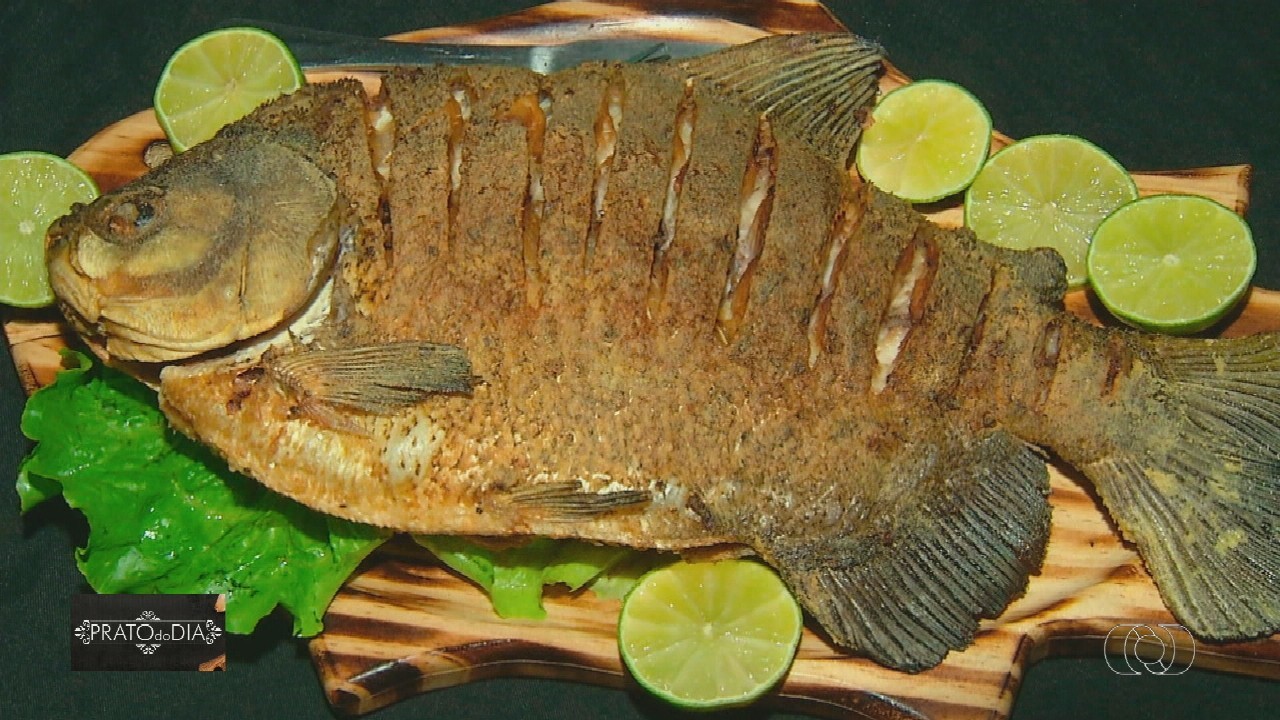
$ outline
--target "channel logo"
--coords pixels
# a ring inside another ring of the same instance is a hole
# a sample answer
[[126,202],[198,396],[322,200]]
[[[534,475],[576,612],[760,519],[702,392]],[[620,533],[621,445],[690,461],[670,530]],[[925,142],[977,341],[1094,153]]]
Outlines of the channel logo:
[[1108,633],[1104,648],[1104,658],[1109,668],[1118,675],[1149,675],[1174,676],[1184,674],[1193,663],[1196,651],[1195,640],[1184,626],[1170,623],[1157,625],[1135,624],[1118,625]]

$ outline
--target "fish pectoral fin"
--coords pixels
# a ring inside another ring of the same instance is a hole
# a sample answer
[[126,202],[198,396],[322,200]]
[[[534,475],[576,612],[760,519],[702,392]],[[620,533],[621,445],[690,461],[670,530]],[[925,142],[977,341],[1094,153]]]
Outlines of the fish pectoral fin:
[[996,617],[1025,586],[1030,573],[1039,570],[1049,532],[1048,475],[1044,461],[1030,448],[1003,431],[995,431],[935,465],[889,534],[881,531],[798,543],[795,537],[781,547],[756,547],[775,568],[836,643],[856,650],[889,667],[916,673],[940,663],[949,651],[970,645],[981,617]]
[[477,380],[464,350],[454,345],[409,341],[327,350],[305,350],[269,359],[264,363],[271,374],[299,397],[303,405],[321,405],[345,407],[375,414],[388,414],[417,403],[434,394],[470,393]]
[[878,77],[882,69],[883,51],[876,43],[846,33],[816,34],[771,36],[683,62],[680,66],[691,78],[710,81],[733,102],[755,113],[768,115],[774,126],[807,143],[822,156],[837,162],[847,164],[878,89]]
[[582,485],[575,481],[534,484],[514,490],[509,495],[510,501],[523,507],[544,512],[553,520],[573,521],[587,519],[619,510],[647,505],[651,499],[651,493],[643,490],[592,491],[583,489]]

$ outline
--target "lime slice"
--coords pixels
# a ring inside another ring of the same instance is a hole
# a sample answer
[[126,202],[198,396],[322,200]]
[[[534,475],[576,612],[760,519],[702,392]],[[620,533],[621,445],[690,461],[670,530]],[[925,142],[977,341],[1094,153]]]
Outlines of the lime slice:
[[223,126],[241,118],[264,102],[298,89],[305,83],[305,77],[288,47],[278,38],[267,32],[253,27],[236,27],[212,31],[187,42],[174,53],[163,69],[154,95],[154,105],[157,118],[175,151],[179,152],[210,138]]
[[92,201],[98,193],[95,183],[84,171],[61,157],[39,152],[18,152],[0,156],[0,303],[25,307],[37,307],[50,304],[54,298],[49,282],[44,255],[45,235],[51,222],[68,212],[74,202],[86,203]]
[[1048,247],[1057,251],[1066,263],[1068,284],[1074,288],[1083,285],[1086,278],[1085,260],[1089,241],[1101,221],[1117,208],[1137,197],[1136,185],[1122,166],[1098,147],[1078,137],[1059,135],[1048,135],[1028,138],[1003,149],[991,158],[969,188],[965,200],[965,222],[979,238],[996,245],[1018,249]]
[[1246,292],[1256,266],[1256,252],[1250,229],[1242,217],[1208,198],[1185,195],[1160,195],[1139,200],[1121,207],[1103,221],[1094,236],[1087,260],[1090,283],[1101,302],[1120,320],[1140,328],[1176,334],[1193,333],[1208,327],[1225,315]]
[[758,562],[734,559],[710,563],[679,562],[647,573],[625,599],[619,620],[620,655],[637,681],[656,695],[682,708],[710,708],[746,704],[772,688],[791,666],[802,628],[802,615],[798,604],[774,572]]
[[872,122],[863,134],[856,157],[857,167],[863,177],[883,190],[911,202],[931,202],[961,191],[971,183],[985,162],[989,150],[992,127],[990,117],[980,102],[960,86],[944,81],[928,80],[911,83],[886,94],[872,111]]

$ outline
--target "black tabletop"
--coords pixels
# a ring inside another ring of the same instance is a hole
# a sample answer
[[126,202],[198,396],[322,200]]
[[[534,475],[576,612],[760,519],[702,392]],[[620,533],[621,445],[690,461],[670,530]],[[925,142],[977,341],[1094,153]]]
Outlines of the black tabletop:
[[[1254,165],[1253,205],[1248,215],[1259,247],[1258,284],[1280,289],[1280,95],[1273,90],[1280,64],[1270,3],[1116,2],[828,2],[847,27],[883,42],[894,62],[915,78],[938,77],[960,82],[985,102],[997,127],[1015,137],[1066,132],[1092,139],[1132,170],[1243,163]],[[252,637],[231,639],[227,673],[72,673],[69,669],[69,598],[87,589],[73,562],[73,547],[84,538],[83,521],[58,503],[20,519],[13,484],[18,460],[28,447],[17,428],[23,398],[8,353],[0,353],[0,654],[0,718],[327,717],[331,715],[302,643],[289,638],[285,622],[269,621]],[[0,6],[0,153],[32,148],[65,155],[103,126],[150,105],[154,83],[167,56],[182,42],[232,17],[249,17],[374,36],[412,29],[477,20],[531,5],[510,0],[368,0],[332,10],[327,4],[293,1],[24,0]],[[1142,717],[1193,718],[1273,717],[1280,704],[1280,682],[1233,677],[1195,669],[1179,677],[1118,677],[1097,656],[1046,660],[1030,669],[1015,707],[1015,718]],[[469,717],[588,718],[669,717],[667,708],[626,693],[568,683],[516,679],[490,681],[429,693],[379,712],[377,718]]]

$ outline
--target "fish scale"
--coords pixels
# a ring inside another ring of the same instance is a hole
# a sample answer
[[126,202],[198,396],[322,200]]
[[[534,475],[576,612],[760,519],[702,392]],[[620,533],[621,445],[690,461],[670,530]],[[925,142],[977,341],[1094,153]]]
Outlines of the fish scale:
[[48,254],[51,282],[71,322],[118,360],[160,362],[160,404],[172,423],[266,485],[326,513],[415,533],[570,537],[642,547],[756,554],[773,566],[833,641],[894,668],[921,671],[972,641],[980,618],[999,614],[1040,565],[1050,525],[1044,446],[1086,473],[1124,534],[1136,544],[1178,621],[1202,637],[1244,639],[1280,628],[1279,454],[1280,344],[1274,335],[1230,341],[1169,340],[1089,326],[1063,313],[1064,265],[1052,251],[1017,252],[979,243],[970,231],[936,228],[906,204],[848,177],[845,167],[875,86],[880,49],[849,35],[774,37],[681,63],[597,64],[544,77],[509,67],[391,71],[378,98],[366,98],[355,82],[308,86],[54,224]]

